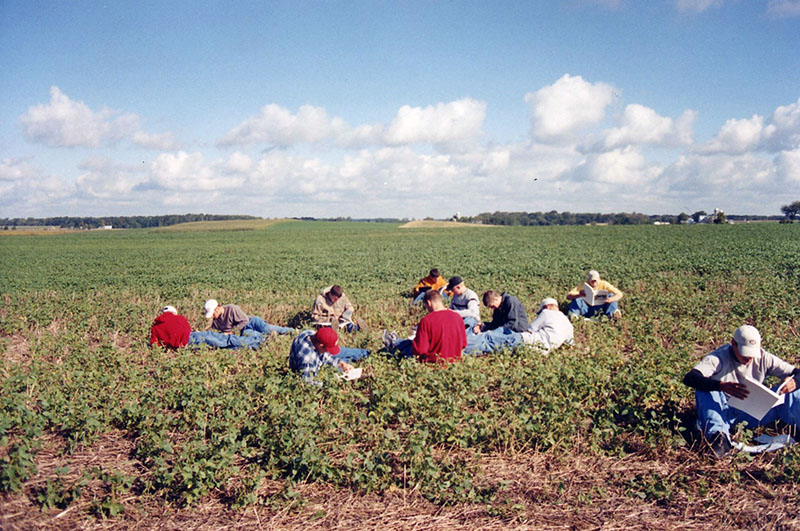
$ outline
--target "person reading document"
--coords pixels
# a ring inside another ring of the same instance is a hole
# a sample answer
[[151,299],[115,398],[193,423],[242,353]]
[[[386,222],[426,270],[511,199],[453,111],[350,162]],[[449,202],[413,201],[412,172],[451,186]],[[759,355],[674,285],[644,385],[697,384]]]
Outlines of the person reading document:
[[[744,422],[751,428],[769,424],[779,419],[796,429],[800,426],[800,392],[798,388],[800,370],[767,351],[761,347],[761,335],[754,326],[744,325],[737,328],[730,343],[718,348],[707,355],[684,376],[683,383],[695,390],[695,394],[699,427],[717,457],[722,457],[732,449],[730,431],[737,423]],[[774,391],[784,399],[774,400],[775,405],[763,411],[763,391],[759,387],[767,376],[778,377],[781,381]],[[760,399],[756,399],[756,394],[762,395]]]

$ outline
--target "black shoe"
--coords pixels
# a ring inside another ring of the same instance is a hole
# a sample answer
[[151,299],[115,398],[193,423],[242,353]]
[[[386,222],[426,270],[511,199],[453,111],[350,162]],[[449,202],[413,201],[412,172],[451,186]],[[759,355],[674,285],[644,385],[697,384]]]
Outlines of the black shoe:
[[717,460],[722,458],[733,450],[729,437],[723,433],[717,433],[710,441],[710,446]]

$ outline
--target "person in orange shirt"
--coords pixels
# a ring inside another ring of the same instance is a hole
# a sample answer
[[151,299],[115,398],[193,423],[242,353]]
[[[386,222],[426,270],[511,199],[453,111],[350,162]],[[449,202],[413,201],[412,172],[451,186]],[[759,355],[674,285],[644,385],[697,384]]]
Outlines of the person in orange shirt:
[[430,269],[429,275],[421,279],[417,285],[413,288],[412,293],[414,297],[413,303],[421,302],[426,291],[433,289],[442,292],[447,285],[447,281],[441,276],[437,268]]

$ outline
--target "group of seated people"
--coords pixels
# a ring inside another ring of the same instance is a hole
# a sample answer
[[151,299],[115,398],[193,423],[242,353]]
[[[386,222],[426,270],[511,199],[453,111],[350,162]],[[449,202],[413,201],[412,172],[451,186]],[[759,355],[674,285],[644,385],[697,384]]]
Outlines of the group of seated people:
[[[401,357],[414,357],[421,362],[446,363],[458,361],[463,355],[484,354],[500,349],[529,344],[543,353],[574,342],[572,321],[600,316],[618,320],[621,314],[617,304],[623,293],[605,280],[594,270],[588,272],[586,282],[567,293],[568,315],[562,312],[556,299],[547,297],[540,302],[535,319],[530,323],[524,305],[513,295],[493,290],[485,291],[481,298],[457,275],[445,281],[435,268],[412,289],[413,302],[423,302],[426,313],[407,339],[400,339],[395,332],[383,331],[382,338],[386,352]],[[684,378],[684,383],[695,390],[699,428],[717,456],[726,455],[732,448],[730,430],[742,421],[754,428],[779,419],[796,430],[800,427],[800,370],[761,348],[761,335],[754,326],[744,325],[736,330],[731,341],[707,355]],[[311,313],[313,328],[299,332],[291,344],[288,360],[290,369],[299,372],[308,383],[322,385],[315,377],[325,364],[338,368],[344,377],[359,370],[352,365],[370,354],[367,349],[341,347],[337,330],[345,332],[369,331],[365,321],[354,316],[354,307],[338,284],[325,288],[315,299]],[[173,348],[202,345],[218,348],[256,348],[272,335],[296,333],[296,329],[269,324],[257,316],[250,316],[235,304],[220,305],[215,299],[209,299],[204,306],[205,317],[211,322],[205,331],[192,331],[190,324],[173,306],[165,306],[152,324],[150,344]],[[756,384],[762,384],[766,376],[781,378],[774,389],[783,398],[756,418],[739,408]],[[481,322],[480,301],[493,312],[491,322]]]
[[[535,321],[530,322],[524,305],[513,295],[493,290],[486,291],[481,298],[457,275],[445,281],[437,269],[433,269],[412,290],[413,302],[422,302],[427,312],[407,339],[401,340],[396,333],[384,331],[382,335],[385,351],[403,357],[414,357],[423,362],[453,362],[461,358],[462,354],[483,354],[504,348],[531,345],[545,353],[564,344],[573,344],[573,324],[561,311],[555,298],[541,300]],[[364,319],[354,315],[354,306],[338,284],[325,287],[315,299],[311,311],[312,329],[300,332],[290,346],[289,367],[301,373],[308,382],[317,383],[315,376],[323,365],[333,365],[347,373],[354,367],[350,364],[370,354],[366,349],[347,348],[339,345],[339,332],[370,331]],[[205,345],[217,348],[257,348],[272,335],[295,333],[296,329],[271,324],[256,316],[250,316],[235,304],[220,305],[214,298],[204,303],[204,314],[209,323],[205,330],[193,331],[187,319],[172,306],[165,306],[151,327],[150,344],[174,348]],[[607,283],[598,285],[599,275],[590,271],[586,283],[593,281],[596,289],[612,290],[617,298],[598,305],[588,305],[585,301],[571,313],[590,316],[599,313],[611,316],[617,311],[616,301],[623,294]],[[480,301],[493,312],[491,322],[481,322]],[[584,293],[580,287],[569,294],[575,294],[581,298]]]

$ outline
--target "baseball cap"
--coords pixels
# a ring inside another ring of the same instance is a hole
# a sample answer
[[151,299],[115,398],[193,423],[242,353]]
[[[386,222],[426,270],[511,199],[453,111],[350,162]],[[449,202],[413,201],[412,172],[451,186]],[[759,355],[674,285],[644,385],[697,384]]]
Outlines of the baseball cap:
[[178,314],[177,309],[173,306],[169,305],[162,307],[162,313],[171,313],[176,315]]
[[595,270],[590,270],[587,274],[587,280],[599,280],[600,278],[599,272]]
[[216,300],[212,299],[208,299],[204,304],[205,316],[208,320],[213,317],[213,313],[219,304]]
[[556,299],[547,297],[549,298],[547,298],[543,299],[540,304],[540,306],[537,312],[538,313],[540,313],[546,306],[551,304],[558,305],[558,301]]
[[759,359],[761,354],[761,337],[759,332],[755,327],[748,325],[743,325],[736,329],[733,338],[737,344],[741,355],[747,358]]
[[739,353],[746,358],[752,358],[758,360],[761,356],[761,335],[758,331],[755,326],[745,325],[741,325],[733,334],[733,339],[739,347]]
[[332,355],[336,355],[340,352],[340,348],[338,345],[338,335],[336,331],[329,327],[322,327],[314,334],[318,342],[326,347],[327,352]]
[[449,279],[447,287],[447,290],[451,290],[456,286],[462,283],[463,279],[459,276],[454,276]]

